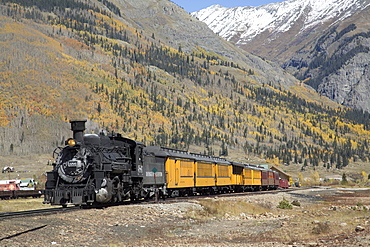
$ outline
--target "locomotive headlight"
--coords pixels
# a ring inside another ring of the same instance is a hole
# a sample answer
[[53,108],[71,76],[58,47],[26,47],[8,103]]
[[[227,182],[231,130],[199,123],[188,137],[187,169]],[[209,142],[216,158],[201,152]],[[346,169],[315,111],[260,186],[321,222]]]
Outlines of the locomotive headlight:
[[76,141],[72,138],[70,138],[66,141],[66,145],[68,145],[72,147],[76,145]]

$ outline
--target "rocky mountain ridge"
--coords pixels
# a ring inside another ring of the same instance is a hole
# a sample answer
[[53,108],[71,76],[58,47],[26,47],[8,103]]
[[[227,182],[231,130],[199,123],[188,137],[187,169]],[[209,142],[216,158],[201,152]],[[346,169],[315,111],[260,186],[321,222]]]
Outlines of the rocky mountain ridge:
[[[320,93],[341,104],[369,111],[370,105],[368,92],[367,63],[363,61],[369,58],[368,34],[369,29],[369,8],[370,4],[369,0],[313,1],[291,0],[283,2],[270,4],[258,7],[225,8],[217,5],[193,13],[194,16],[203,21],[216,33],[240,47],[254,54],[279,63],[285,69],[315,89]],[[351,73],[352,68],[361,72]],[[337,62],[340,57],[341,63]]]

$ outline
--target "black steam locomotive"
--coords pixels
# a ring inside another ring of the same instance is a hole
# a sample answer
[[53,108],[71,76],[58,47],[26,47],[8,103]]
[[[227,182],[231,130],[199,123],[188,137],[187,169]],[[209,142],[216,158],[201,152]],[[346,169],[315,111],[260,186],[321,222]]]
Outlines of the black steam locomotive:
[[288,181],[279,178],[279,174],[271,170],[230,161],[222,158],[192,153],[184,151],[154,146],[147,147],[142,143],[123,137],[119,134],[112,133],[107,135],[101,134],[84,134],[86,121],[70,121],[73,134],[73,138],[68,139],[63,148],[58,148],[53,152],[57,155],[52,171],[47,173],[47,181],[45,187],[44,203],[49,203],[53,205],[90,205],[120,202],[126,200],[134,200],[145,199],[156,196],[169,197],[185,195],[225,193],[251,190],[274,189],[281,187],[288,187]]
[[53,205],[87,205],[97,203],[117,202],[129,199],[135,200],[140,198],[149,196],[150,191],[143,188],[143,144],[123,137],[119,134],[104,135],[88,134],[84,135],[85,125],[85,121],[71,121],[71,128],[73,132],[73,138],[67,139],[65,148],[59,148],[54,151],[57,155],[53,171],[47,173],[47,180],[45,188],[45,199],[44,203],[49,203]]

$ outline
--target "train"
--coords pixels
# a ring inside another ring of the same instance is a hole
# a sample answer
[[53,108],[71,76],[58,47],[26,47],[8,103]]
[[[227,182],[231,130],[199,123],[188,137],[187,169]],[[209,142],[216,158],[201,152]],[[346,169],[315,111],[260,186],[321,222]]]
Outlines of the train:
[[[28,197],[37,198],[41,197],[43,194],[43,190],[37,189],[35,185],[37,184],[27,185],[23,185],[22,180],[1,180],[0,183],[0,199],[9,199],[26,198]],[[33,184],[34,183],[33,179],[29,179],[31,180]]]
[[256,166],[230,161],[224,158],[216,157],[179,150],[157,146],[146,146],[142,143],[125,137],[118,133],[84,134],[86,120],[70,121],[73,137],[65,141],[65,146],[56,148],[54,155],[55,160],[52,171],[47,172],[44,195],[44,203],[54,205],[61,205],[65,207],[69,205],[101,205],[129,200],[134,201],[155,198],[162,198],[182,196],[203,195],[261,190],[274,190],[279,187],[287,188],[289,183],[284,179],[280,178],[278,172]]

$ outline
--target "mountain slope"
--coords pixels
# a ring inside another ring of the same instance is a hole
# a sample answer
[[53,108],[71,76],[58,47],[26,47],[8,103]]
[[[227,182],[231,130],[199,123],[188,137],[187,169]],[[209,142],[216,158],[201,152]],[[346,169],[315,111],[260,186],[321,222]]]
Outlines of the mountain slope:
[[[349,86],[355,83],[342,81],[339,85],[333,86],[338,78],[334,76],[340,68],[346,73],[353,74],[341,66],[348,62],[350,67],[355,67],[366,71],[365,63],[349,61],[359,53],[369,59],[367,35],[361,35],[363,41],[352,39],[357,43],[362,41],[362,47],[354,49],[353,44],[346,46],[345,42],[349,35],[358,35],[362,32],[366,33],[369,29],[369,9],[370,4],[369,0],[314,1],[292,0],[279,3],[275,3],[257,7],[224,8],[216,5],[192,14],[203,21],[215,32],[240,47],[252,53],[276,62],[324,95],[341,104],[369,111],[370,107],[369,97],[365,92],[369,85],[365,83],[360,86]],[[332,64],[337,56],[348,58],[334,69],[328,70],[328,64]],[[317,63],[316,56],[326,60],[312,70],[312,63]],[[359,28],[352,30],[345,30],[352,24]],[[328,83],[335,92],[328,93]],[[333,57],[333,49],[339,49]],[[326,45],[321,43],[326,39]],[[366,76],[362,81],[366,82]],[[333,34],[337,37],[332,38]],[[359,77],[357,81],[361,81]]]
[[[370,17],[369,13],[370,7],[359,12],[340,23],[323,32],[317,39],[312,40],[309,44],[298,51],[295,56],[285,63],[283,67],[295,74],[298,79],[305,80],[321,94],[326,96],[343,105],[370,111],[370,75],[368,67],[368,62],[370,58]],[[304,61],[304,66],[302,63],[297,61]]]
[[[5,93],[2,100],[0,148],[4,154],[21,154],[49,151],[70,135],[66,121],[70,119],[84,118],[89,120],[88,132],[115,131],[150,145],[160,145],[216,155],[229,155],[233,159],[244,161],[246,157],[280,158],[282,162],[308,163],[314,165],[324,162],[339,168],[345,166],[351,157],[368,160],[369,116],[361,112],[341,107],[302,85],[278,66],[249,54],[229,44],[207,29],[206,25],[190,17],[186,11],[167,1],[88,1],[9,1],[0,4],[1,43],[5,47],[0,55],[1,69],[1,87]],[[327,162],[329,155],[334,158]],[[172,35],[176,32],[176,41]],[[190,38],[185,34],[193,34]]]
[[[136,28],[145,30],[149,36],[155,32],[155,38],[176,49],[181,47],[182,51],[190,53],[200,48],[220,55],[247,69],[253,69],[260,76],[257,80],[260,82],[265,82],[280,83],[283,79],[288,87],[293,85],[297,81],[288,74],[284,73],[284,71],[279,69],[277,64],[271,63],[266,63],[259,58],[233,46],[229,42],[225,42],[222,38],[215,36],[213,32],[206,25],[201,22],[194,20],[188,13],[178,6],[168,1],[163,1],[159,4],[155,1],[145,1],[126,0],[122,1],[117,1],[117,6],[119,6],[124,16],[134,21],[132,23]],[[139,14],[136,10],[137,8],[141,10]]]

